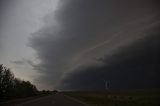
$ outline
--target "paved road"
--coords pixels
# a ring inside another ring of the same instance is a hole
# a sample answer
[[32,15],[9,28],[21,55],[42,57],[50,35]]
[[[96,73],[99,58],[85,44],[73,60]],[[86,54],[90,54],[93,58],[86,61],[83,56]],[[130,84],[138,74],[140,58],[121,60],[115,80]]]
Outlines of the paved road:
[[16,105],[17,106],[90,106],[86,104],[70,97],[68,96],[66,96],[60,93],[58,93],[56,94],[44,97],[41,97],[41,98],[29,101],[27,101],[27,102]]

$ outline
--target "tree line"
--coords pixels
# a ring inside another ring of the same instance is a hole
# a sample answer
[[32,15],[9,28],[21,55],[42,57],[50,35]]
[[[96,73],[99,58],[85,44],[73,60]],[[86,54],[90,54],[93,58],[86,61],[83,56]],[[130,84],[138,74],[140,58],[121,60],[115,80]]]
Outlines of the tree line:
[[43,90],[44,91],[38,91],[38,90],[35,85],[34,86],[31,82],[22,80],[15,77],[13,73],[9,70],[11,69],[4,67],[1,63],[0,65],[0,100],[5,100],[3,99],[7,100],[17,98],[28,97],[41,94],[47,94],[51,93],[51,91],[47,91]]

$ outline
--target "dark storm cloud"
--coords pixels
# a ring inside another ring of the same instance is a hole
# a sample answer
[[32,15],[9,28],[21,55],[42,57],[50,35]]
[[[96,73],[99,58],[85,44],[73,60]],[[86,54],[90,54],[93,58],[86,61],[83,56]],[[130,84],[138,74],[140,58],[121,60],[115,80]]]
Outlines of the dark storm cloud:
[[[86,80],[81,80],[83,75],[84,79],[90,80],[89,83],[93,83],[97,80],[93,76],[102,74],[101,72],[98,74],[98,69],[106,70],[106,68],[109,68],[110,72],[114,73],[113,69],[113,64],[119,65],[114,63],[112,64],[108,61],[103,63],[97,62],[97,58],[98,60],[108,60],[106,58],[112,54],[121,54],[126,53],[130,54],[132,52],[127,51],[128,47],[125,49],[120,46],[128,46],[137,41],[137,39],[144,38],[151,35],[147,34],[149,29],[152,29],[159,24],[159,9],[158,5],[155,1],[145,0],[138,1],[136,0],[98,0],[62,0],[59,4],[58,9],[54,13],[49,15],[45,17],[45,24],[39,31],[35,32],[30,40],[30,46],[36,50],[38,58],[41,62],[35,68],[41,73],[45,74],[47,76],[39,78],[40,79],[54,85],[65,76],[62,84],[67,85],[63,88],[69,88],[71,89],[76,87],[80,89],[84,88],[88,89],[92,87],[92,84],[90,87],[82,83]],[[117,58],[116,60],[120,59],[124,62],[128,61],[127,59]],[[67,71],[72,71],[67,77],[65,75]],[[98,64],[98,66],[93,68],[91,64]],[[76,81],[78,80],[82,82],[77,86]],[[70,80],[74,80],[74,76],[78,76],[75,82]],[[89,67],[83,70],[82,71],[81,67]],[[108,71],[103,71],[104,75],[106,75]],[[99,64],[105,64],[105,66],[99,66]],[[88,78],[86,77],[90,74],[92,77]],[[100,85],[96,85],[100,88],[103,87]],[[114,60],[113,55],[110,60]],[[93,85],[93,89],[98,88]],[[104,59],[103,58],[104,54],[105,55]],[[90,70],[93,69],[93,72]],[[111,77],[116,77],[112,76],[108,76]],[[131,58],[135,56],[131,56]],[[117,72],[121,73],[120,71]]]
[[[160,65],[159,67],[160,61],[160,35],[159,37],[160,32],[153,32],[150,36],[144,39],[139,39],[139,41],[135,42],[130,46],[124,47],[122,50],[115,54],[108,56],[104,56],[103,58],[96,60],[103,63],[102,65],[93,65],[86,67],[81,68],[76,70],[76,71],[70,73],[63,79],[62,83],[62,89],[73,90],[105,90],[105,82],[107,81],[109,84],[109,88],[112,89],[134,89],[155,88],[159,88],[160,86],[159,81],[160,83],[160,77],[159,79],[160,71]],[[159,26],[157,30],[160,28]]]

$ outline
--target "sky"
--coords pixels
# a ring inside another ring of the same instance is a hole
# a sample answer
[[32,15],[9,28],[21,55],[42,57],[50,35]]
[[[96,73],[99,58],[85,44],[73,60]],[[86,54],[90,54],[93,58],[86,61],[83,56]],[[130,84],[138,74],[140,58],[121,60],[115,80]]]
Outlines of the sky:
[[0,12],[1,16],[0,21],[1,25],[0,34],[0,62],[11,69],[17,77],[33,82],[39,89],[49,89],[72,90],[104,90],[106,81],[108,84],[110,89],[135,89],[158,88],[160,87],[159,82],[160,81],[159,77],[160,49],[159,51],[160,43],[159,44],[160,36],[160,14],[159,9],[160,3],[156,0],[129,0],[71,0],[2,0],[0,3]]

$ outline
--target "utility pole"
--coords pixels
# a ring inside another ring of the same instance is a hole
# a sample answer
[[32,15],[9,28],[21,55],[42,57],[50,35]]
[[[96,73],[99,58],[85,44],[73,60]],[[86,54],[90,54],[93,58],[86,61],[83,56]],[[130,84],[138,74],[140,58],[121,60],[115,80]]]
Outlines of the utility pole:
[[105,89],[108,90],[109,90],[109,83],[106,79],[105,81]]
[[107,91],[109,88],[109,84],[107,80],[106,80],[105,84],[106,88]]

